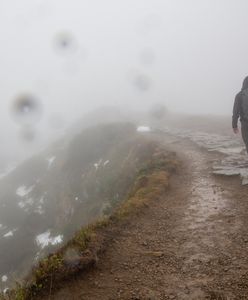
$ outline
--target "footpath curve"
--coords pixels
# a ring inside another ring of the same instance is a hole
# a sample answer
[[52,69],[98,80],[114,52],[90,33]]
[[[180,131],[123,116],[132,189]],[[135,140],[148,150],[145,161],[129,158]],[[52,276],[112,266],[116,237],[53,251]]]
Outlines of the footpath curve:
[[165,146],[175,150],[184,162],[182,167],[172,180],[170,191],[163,196],[159,201],[152,201],[137,218],[132,218],[129,223],[111,243],[99,261],[96,268],[66,283],[64,287],[55,294],[50,296],[51,300],[81,300],[151,299],[188,299],[192,300],[211,299],[248,299],[248,199],[248,187],[242,187],[238,178],[217,178],[212,175],[210,162],[218,154],[210,154],[185,140],[172,140],[168,137],[163,137],[166,141]]

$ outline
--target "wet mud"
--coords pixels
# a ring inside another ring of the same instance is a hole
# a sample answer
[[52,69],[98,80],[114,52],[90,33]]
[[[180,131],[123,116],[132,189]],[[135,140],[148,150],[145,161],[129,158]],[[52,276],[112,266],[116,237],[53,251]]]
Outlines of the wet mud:
[[217,175],[232,176],[239,176],[243,185],[248,185],[248,156],[242,141],[240,137],[230,135],[212,134],[214,133],[201,132],[194,130],[187,130],[166,128],[163,132],[169,133],[180,138],[188,139],[193,142],[200,147],[210,152],[215,152],[221,154],[213,163],[213,174]]

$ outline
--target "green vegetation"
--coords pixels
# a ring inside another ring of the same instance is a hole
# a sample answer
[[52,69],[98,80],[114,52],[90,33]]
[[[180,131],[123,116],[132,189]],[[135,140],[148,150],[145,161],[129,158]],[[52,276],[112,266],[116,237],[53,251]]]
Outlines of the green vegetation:
[[94,236],[94,230],[89,227],[85,228],[83,228],[75,234],[75,236],[72,241],[72,243],[79,247],[81,251],[84,251],[87,247],[89,243],[92,239]]

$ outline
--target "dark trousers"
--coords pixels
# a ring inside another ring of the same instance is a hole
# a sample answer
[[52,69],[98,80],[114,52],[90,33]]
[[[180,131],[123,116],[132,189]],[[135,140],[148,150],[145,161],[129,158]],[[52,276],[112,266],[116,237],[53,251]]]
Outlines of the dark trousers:
[[244,120],[241,124],[241,129],[242,137],[246,147],[247,152],[248,154],[248,122],[244,122]]

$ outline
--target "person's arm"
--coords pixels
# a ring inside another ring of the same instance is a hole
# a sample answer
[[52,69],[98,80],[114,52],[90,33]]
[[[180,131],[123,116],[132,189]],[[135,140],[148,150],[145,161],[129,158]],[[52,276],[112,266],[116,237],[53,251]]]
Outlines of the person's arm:
[[240,116],[240,99],[239,94],[238,94],[235,99],[233,109],[232,122],[232,126],[234,133],[238,133],[239,132],[238,127],[238,120]]

